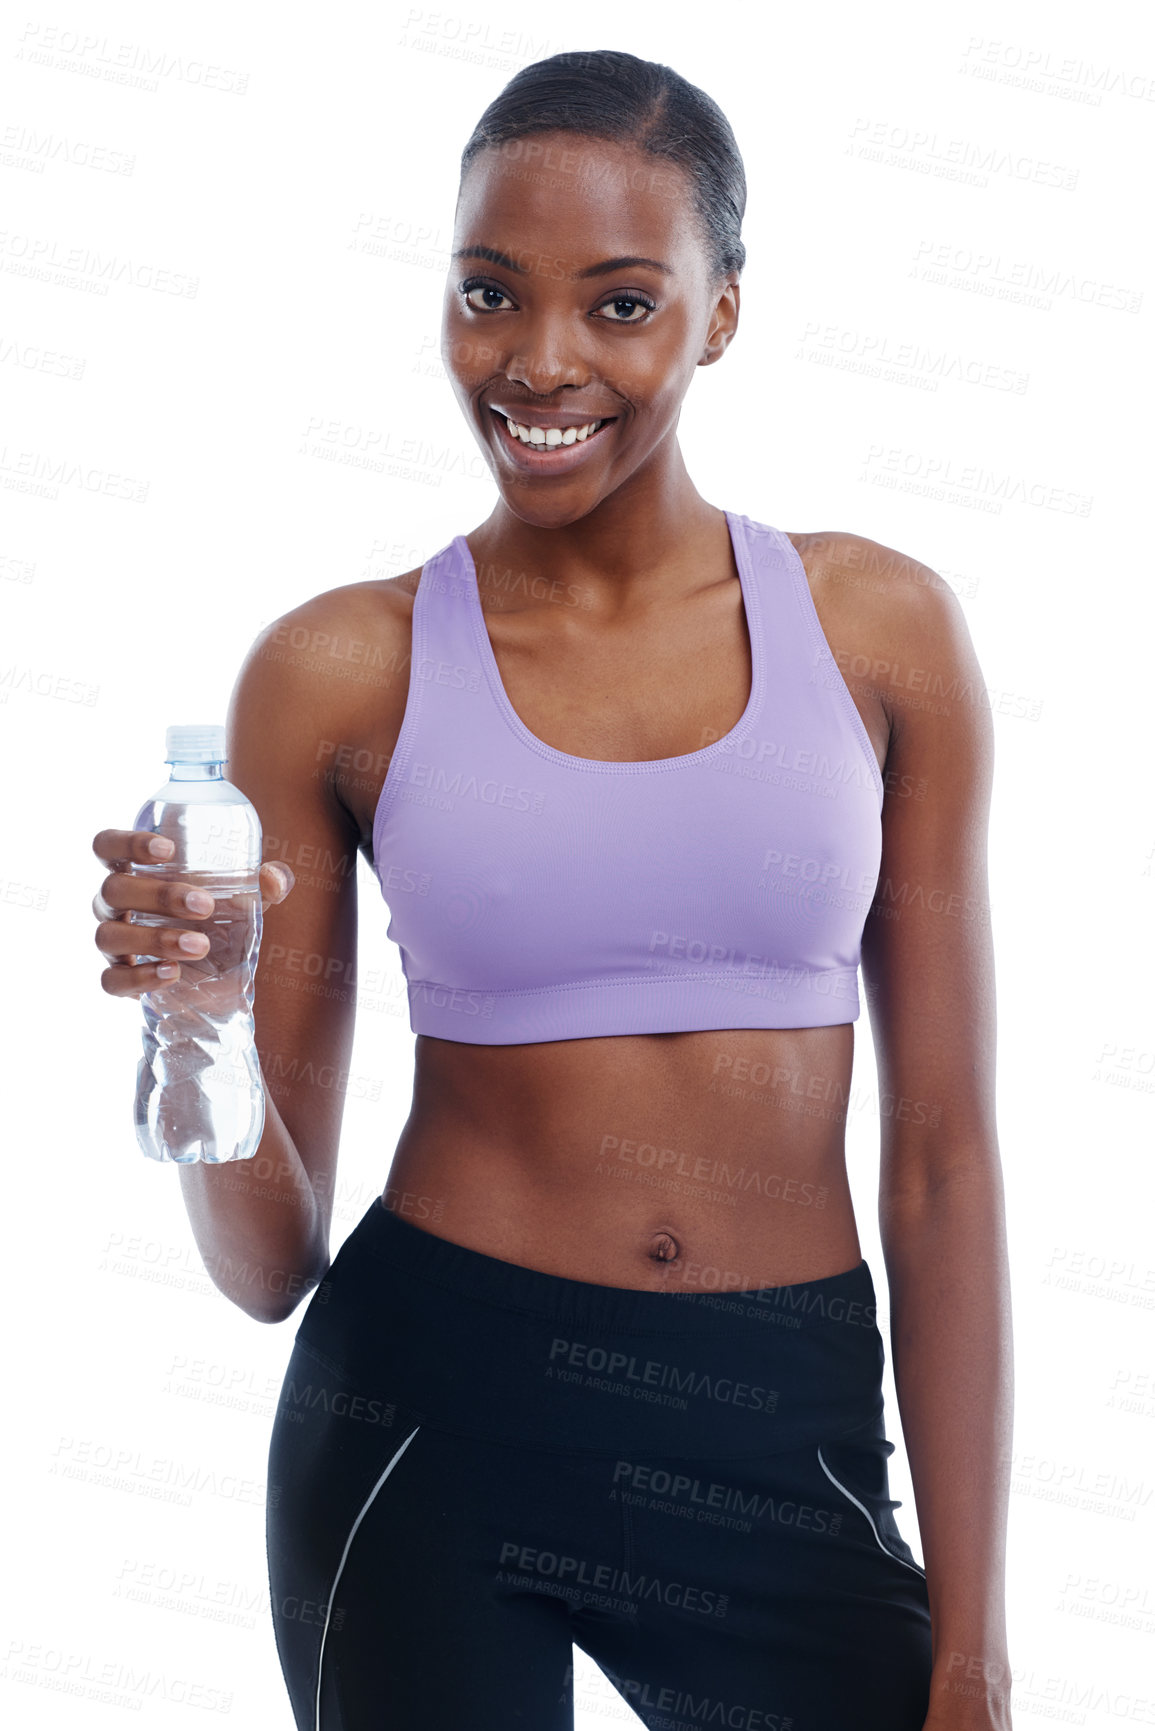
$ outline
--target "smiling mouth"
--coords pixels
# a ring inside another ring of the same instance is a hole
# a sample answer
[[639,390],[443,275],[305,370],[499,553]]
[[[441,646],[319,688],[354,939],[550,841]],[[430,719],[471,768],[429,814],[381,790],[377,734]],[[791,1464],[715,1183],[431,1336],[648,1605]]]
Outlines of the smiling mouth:
[[[560,429],[531,429],[526,423],[516,423],[501,411],[491,408],[490,412],[498,423],[506,440],[520,451],[536,459],[546,462],[560,455],[588,446],[599,437],[606,428],[614,423],[616,417],[596,418],[580,427]],[[513,430],[516,425],[523,426],[523,435]]]

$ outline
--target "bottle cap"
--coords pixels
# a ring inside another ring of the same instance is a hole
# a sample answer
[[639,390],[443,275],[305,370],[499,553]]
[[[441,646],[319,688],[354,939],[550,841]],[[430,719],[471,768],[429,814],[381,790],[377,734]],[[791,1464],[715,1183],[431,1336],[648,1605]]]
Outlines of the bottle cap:
[[220,724],[202,725],[173,725],[166,728],[165,763],[226,763],[226,729]]

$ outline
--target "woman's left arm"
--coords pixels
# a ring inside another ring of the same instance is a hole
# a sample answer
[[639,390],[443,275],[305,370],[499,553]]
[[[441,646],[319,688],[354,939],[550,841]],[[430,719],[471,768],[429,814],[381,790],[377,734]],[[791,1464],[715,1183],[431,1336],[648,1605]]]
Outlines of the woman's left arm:
[[862,967],[878,1066],[881,1109],[879,1223],[891,1305],[891,1356],[922,1541],[932,1620],[932,1684],[926,1731],[1007,1731],[1011,1724],[1005,1604],[1005,1555],[1013,1417],[1013,1367],[1010,1288],[1001,1165],[995,1117],[995,975],[987,873],[987,833],[993,774],[993,725],[989,701],[961,607],[951,588],[930,569],[887,549],[896,575],[887,588],[887,659],[893,671],[881,684],[890,721],[880,878],[863,936]]

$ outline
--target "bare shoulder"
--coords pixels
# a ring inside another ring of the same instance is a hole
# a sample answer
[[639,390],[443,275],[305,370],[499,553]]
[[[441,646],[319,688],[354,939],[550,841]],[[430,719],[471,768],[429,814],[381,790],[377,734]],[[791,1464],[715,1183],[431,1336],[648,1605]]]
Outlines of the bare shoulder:
[[412,609],[421,567],[393,578],[354,583],[325,590],[291,607],[264,627],[258,640],[266,654],[279,650],[284,664],[300,670],[305,681],[314,680],[334,694],[354,698],[408,665],[411,641]]
[[952,586],[928,565],[908,553],[846,530],[788,534],[804,565],[820,620],[843,674],[856,691],[872,694],[887,711],[893,731],[925,710],[928,698],[945,695],[980,697],[982,681],[963,608]]
[[362,848],[368,846],[371,813],[401,726],[408,692],[413,604],[422,567],[391,578],[359,582],[326,589],[286,610],[263,628],[248,654],[275,669],[278,700],[309,716],[316,757],[314,769],[355,824]]
[[422,568],[417,568],[392,578],[362,581],[323,590],[287,610],[264,629],[269,633],[276,631],[314,653],[324,642],[319,636],[314,647],[301,632],[328,633],[334,642],[341,631],[349,632],[367,620],[382,627],[386,633],[397,627],[407,627],[411,620],[412,606]]
[[[900,617],[920,610],[935,611],[934,598],[957,600],[949,584],[931,568],[912,556],[870,538],[845,531],[793,532],[788,537],[800,555],[814,589],[820,589],[832,606],[841,604],[858,612],[864,619]],[[927,597],[932,597],[929,609],[924,605]]]

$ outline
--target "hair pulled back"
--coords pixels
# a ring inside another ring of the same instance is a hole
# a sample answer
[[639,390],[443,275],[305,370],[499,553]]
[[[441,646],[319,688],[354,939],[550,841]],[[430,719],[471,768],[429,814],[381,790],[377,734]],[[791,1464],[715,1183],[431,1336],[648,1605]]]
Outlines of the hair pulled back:
[[616,50],[565,51],[524,67],[507,83],[482,114],[461,154],[461,180],[479,152],[539,133],[561,131],[633,145],[650,156],[681,168],[689,177],[697,222],[714,280],[742,271],[747,253],[740,232],[746,201],[746,181],[742,158],[728,120],[713,98],[668,66]]

